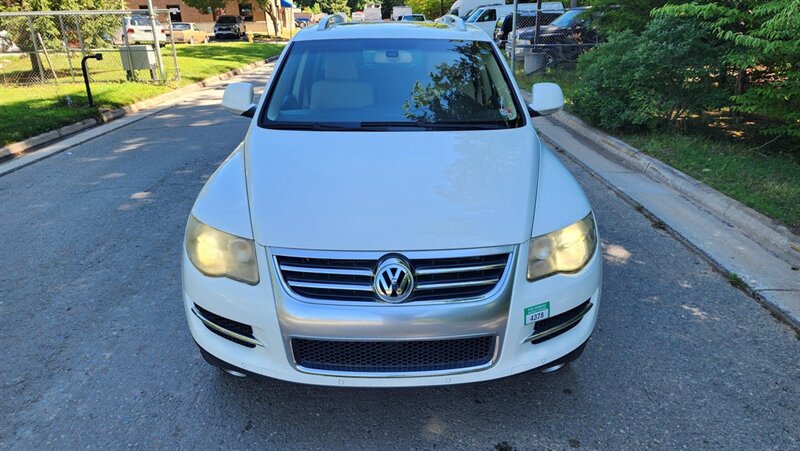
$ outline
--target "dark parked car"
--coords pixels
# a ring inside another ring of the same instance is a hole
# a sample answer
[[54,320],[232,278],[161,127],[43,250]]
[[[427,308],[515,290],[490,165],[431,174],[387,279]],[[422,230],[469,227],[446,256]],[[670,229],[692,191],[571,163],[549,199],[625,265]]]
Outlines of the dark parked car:
[[594,22],[597,16],[589,7],[570,9],[547,26],[540,26],[537,37],[535,26],[518,30],[518,37],[517,44],[523,46],[532,46],[525,49],[526,52],[543,53],[547,55],[547,66],[563,62],[576,61],[579,55],[596,45],[600,38]]
[[245,28],[243,19],[239,16],[223,15],[218,18],[214,26],[214,35],[215,39],[226,38],[242,38],[245,34]]
[[[509,14],[499,20],[494,32],[494,40],[500,48],[504,48],[507,40],[511,32],[513,23],[513,14]],[[536,24],[536,11],[519,11],[517,17],[517,30],[529,27],[534,27]],[[543,11],[540,20],[540,25],[545,25],[549,24],[558,18],[563,15],[563,11]]]

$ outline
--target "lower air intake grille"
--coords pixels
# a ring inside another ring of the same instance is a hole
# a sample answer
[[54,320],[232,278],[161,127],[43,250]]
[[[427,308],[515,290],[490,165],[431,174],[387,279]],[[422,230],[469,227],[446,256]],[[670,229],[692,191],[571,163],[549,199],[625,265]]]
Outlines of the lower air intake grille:
[[[225,329],[249,338],[254,338],[252,327],[248,325],[226,318],[208,311],[204,309],[196,304],[194,304],[196,310],[209,321]],[[236,343],[248,347],[253,348],[256,346],[225,334],[207,325],[206,324],[207,329],[220,336]]]
[[[590,302],[588,299],[587,301],[574,308],[553,317],[538,321],[534,325],[534,334],[536,334],[560,327],[578,317],[586,308]],[[532,341],[532,344],[537,344],[556,337],[568,331],[577,326],[580,322],[574,322],[574,323],[542,338]]]
[[386,373],[419,372],[459,369],[481,366],[490,362],[494,354],[496,339],[493,335],[472,338],[428,341],[334,341],[303,339],[292,339],[292,349],[295,361],[299,366],[309,369],[344,372],[365,373]]

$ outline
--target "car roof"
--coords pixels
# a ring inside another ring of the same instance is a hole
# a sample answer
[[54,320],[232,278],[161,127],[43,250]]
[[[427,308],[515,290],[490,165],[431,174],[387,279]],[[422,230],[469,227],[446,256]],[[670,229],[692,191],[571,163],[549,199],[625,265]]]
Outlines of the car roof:
[[462,31],[456,27],[440,23],[428,22],[394,22],[347,22],[333,25],[321,30],[316,27],[307,27],[301,30],[292,40],[297,41],[339,39],[372,38],[379,38],[390,39],[394,38],[413,39],[433,39],[491,41],[490,37],[481,29],[466,23],[466,30]]

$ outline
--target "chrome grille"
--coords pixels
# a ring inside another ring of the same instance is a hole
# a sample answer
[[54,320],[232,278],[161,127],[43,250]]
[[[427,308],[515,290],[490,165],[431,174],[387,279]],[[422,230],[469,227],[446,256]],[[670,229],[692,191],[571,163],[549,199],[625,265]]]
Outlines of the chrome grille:
[[[407,302],[460,300],[480,298],[489,294],[504,280],[512,259],[512,248],[493,248],[491,249],[466,251],[458,254],[451,252],[432,253],[428,252],[412,252],[405,256],[414,272],[415,284],[413,293]],[[333,253],[299,251],[293,254],[288,250],[279,250],[274,256],[282,281],[291,292],[305,298],[322,300],[378,302],[372,286],[376,268],[387,255],[397,256],[399,254],[380,254],[370,253],[364,256],[349,252],[345,258],[333,258]]]

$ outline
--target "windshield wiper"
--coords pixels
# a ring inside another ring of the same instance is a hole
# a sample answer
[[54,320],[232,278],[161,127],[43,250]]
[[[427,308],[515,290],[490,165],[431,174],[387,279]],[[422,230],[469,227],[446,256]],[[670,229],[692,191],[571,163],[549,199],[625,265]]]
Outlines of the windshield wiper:
[[508,128],[504,123],[494,122],[436,122],[414,121],[365,121],[360,124],[362,129],[373,129],[388,130],[394,128],[412,128],[430,130],[486,130],[504,128]]
[[267,128],[283,130],[302,130],[325,131],[356,131],[360,130],[360,127],[347,125],[341,125],[322,123],[302,123],[300,122],[296,123],[290,122],[275,122],[265,124]]

